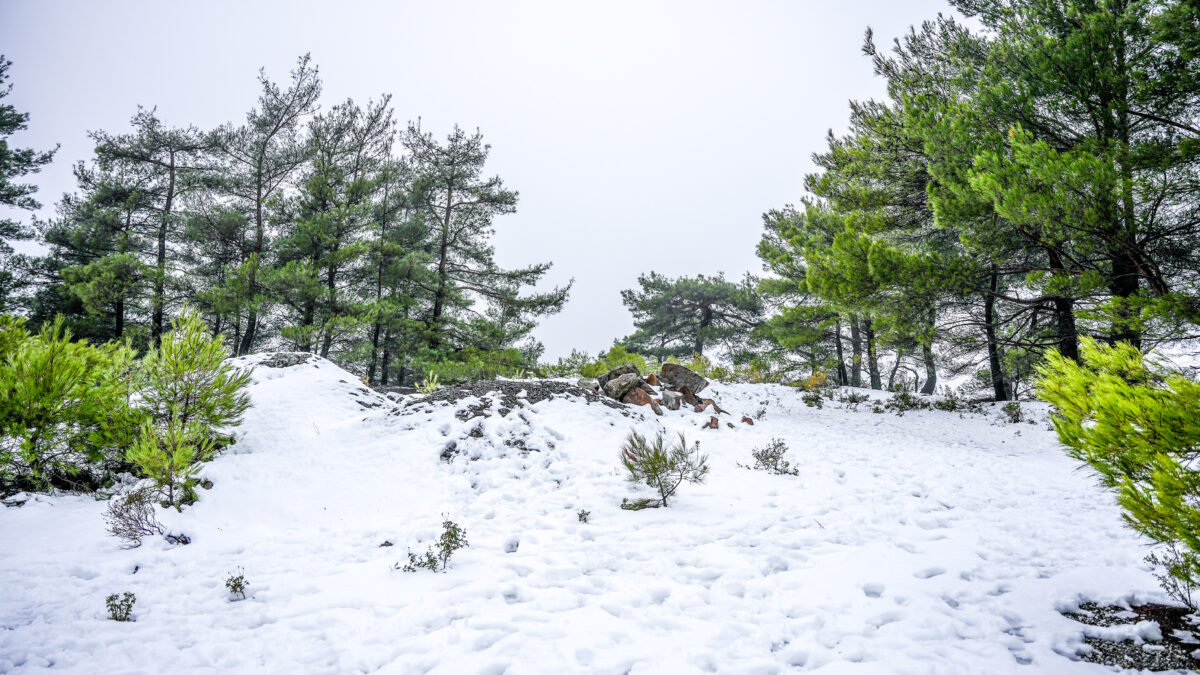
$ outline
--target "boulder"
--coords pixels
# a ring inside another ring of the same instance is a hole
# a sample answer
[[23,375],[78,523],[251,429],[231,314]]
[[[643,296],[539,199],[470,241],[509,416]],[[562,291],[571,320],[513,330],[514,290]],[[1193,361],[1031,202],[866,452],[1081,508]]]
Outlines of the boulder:
[[662,415],[662,411],[658,404],[646,392],[639,388],[633,388],[626,393],[621,400],[625,403],[638,406],[650,405],[656,415]]
[[684,385],[677,390],[681,395],[683,402],[689,405],[698,405],[700,401],[688,386]]
[[703,399],[693,406],[696,413],[702,412],[710,406],[713,408],[714,412],[721,414],[729,414],[718,406],[713,399]]
[[655,396],[658,392],[655,391],[648,383],[644,381],[639,381],[638,388],[651,396]]
[[631,364],[626,364],[610,371],[597,379],[597,386],[603,389],[608,382],[621,376],[627,374],[632,374],[640,376],[640,373],[636,366]]
[[678,392],[666,390],[661,391],[661,403],[670,410],[679,410],[681,406],[681,401],[682,395]]
[[579,378],[576,384],[579,387],[586,390],[595,392],[599,390],[600,385],[597,379],[593,378]]
[[702,428],[711,429],[719,429],[719,422],[718,417],[712,416],[709,421],[709,422],[702,426]]
[[611,398],[620,400],[631,390],[636,388],[640,381],[640,376],[634,372],[627,372],[607,381],[602,385],[604,393]]
[[754,425],[754,420],[748,416],[743,416],[743,417],[741,421],[745,424],[752,425],[750,426]]
[[677,389],[686,385],[694,393],[698,393],[704,390],[709,384],[707,380],[689,369],[679,364],[668,363],[662,365],[661,379],[667,386]]
[[653,386],[657,387],[661,386],[660,382],[658,378],[654,373],[650,373],[645,378],[647,383]]

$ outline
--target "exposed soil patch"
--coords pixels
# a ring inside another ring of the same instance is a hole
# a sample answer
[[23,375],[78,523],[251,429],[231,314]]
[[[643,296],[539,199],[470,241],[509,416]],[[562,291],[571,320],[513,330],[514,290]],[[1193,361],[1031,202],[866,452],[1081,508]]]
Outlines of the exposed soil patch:
[[1200,627],[1193,623],[1188,609],[1152,603],[1127,609],[1117,606],[1101,606],[1094,603],[1084,603],[1078,612],[1064,615],[1083,624],[1105,628],[1147,621],[1158,623],[1162,636],[1162,641],[1146,641],[1140,644],[1135,640],[1116,641],[1090,636],[1084,638],[1085,643],[1092,647],[1092,651],[1079,655],[1082,660],[1112,666],[1153,671],[1182,670],[1197,670],[1200,666],[1200,660],[1191,655],[1200,651]]

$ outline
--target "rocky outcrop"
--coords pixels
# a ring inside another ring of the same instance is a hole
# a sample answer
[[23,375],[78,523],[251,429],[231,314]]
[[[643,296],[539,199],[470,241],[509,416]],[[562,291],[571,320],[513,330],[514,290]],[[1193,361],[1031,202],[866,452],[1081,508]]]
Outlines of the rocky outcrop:
[[635,369],[635,372],[629,372],[619,375],[614,378],[606,380],[601,385],[605,395],[613,399],[620,400],[631,390],[637,388],[641,381]]
[[660,378],[667,388],[677,389],[686,386],[695,394],[700,393],[709,385],[708,381],[693,371],[679,364],[667,363],[662,366]]
[[626,374],[632,374],[640,377],[640,373],[636,366],[628,364],[612,370],[605,374],[597,378],[597,384],[602,390],[608,382]]
[[655,414],[660,416],[664,413],[658,403],[650,395],[640,388],[633,388],[622,398],[622,402],[629,404],[642,406],[649,405]]

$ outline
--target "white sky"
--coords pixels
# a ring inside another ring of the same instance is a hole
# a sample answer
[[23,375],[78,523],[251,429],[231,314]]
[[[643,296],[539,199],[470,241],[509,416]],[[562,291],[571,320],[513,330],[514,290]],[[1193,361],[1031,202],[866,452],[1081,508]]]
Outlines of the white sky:
[[399,121],[421,117],[426,129],[444,134],[454,123],[481,130],[493,148],[489,169],[521,194],[517,213],[497,221],[497,260],[506,267],[553,260],[547,286],[577,280],[564,312],[545,320],[536,332],[551,359],[578,348],[594,353],[633,329],[618,291],[635,286],[637,274],[653,270],[672,276],[724,271],[730,278],[762,270],[755,253],[763,211],[799,200],[812,152],[822,150],[827,129],[845,129],[848,100],[883,96],[884,88],[860,52],[863,30],[871,25],[881,45],[949,7],[945,0],[601,2],[119,2],[4,0],[0,4],[0,51],[12,61],[9,102],[31,115],[30,129],[12,139],[17,146],[45,148],[62,143],[55,162],[34,178],[48,218],[59,195],[74,188],[70,165],[91,155],[87,130],[125,131],[137,105],[156,106],[165,123],[206,128],[241,119],[258,97],[257,69],[283,84],[297,56],[310,51],[324,82],[324,106],[352,97],[361,101],[390,92]]

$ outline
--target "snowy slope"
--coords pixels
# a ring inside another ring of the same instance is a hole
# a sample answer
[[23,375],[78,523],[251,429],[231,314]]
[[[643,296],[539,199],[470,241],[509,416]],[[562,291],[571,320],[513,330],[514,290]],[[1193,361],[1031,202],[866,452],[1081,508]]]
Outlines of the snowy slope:
[[[804,406],[795,390],[771,385],[715,385],[708,390],[736,421],[768,401],[766,416],[753,426],[700,430],[705,414],[616,410],[577,398],[556,398],[500,415],[459,420],[456,406],[410,406],[407,415],[326,360],[285,368],[258,368],[241,441],[203,470],[216,485],[183,513],[163,512],[163,523],[193,538],[187,547],[151,538],[139,549],[122,550],[103,528],[104,504],[85,496],[40,497],[0,514],[0,672],[184,672],[681,673],[698,672],[1097,673],[1106,669],[1068,658],[1082,647],[1082,627],[1059,613],[1080,603],[1164,599],[1142,561],[1146,544],[1125,528],[1113,500],[1056,447],[1042,410],[1036,426],[935,411],[897,415]],[[652,432],[659,424],[700,440],[712,466],[706,485],[683,485],[670,509],[629,512],[618,509],[621,498],[648,495],[617,472],[617,448],[632,425]],[[445,574],[401,573],[390,566],[436,539],[444,514],[464,527],[470,542]],[[774,436],[786,439],[800,476],[774,476],[737,467]],[[137,594],[134,623],[107,621],[104,597],[127,590]],[[222,582],[241,568],[250,584],[248,601],[231,602]],[[590,525],[577,522],[579,509],[591,510]]]

